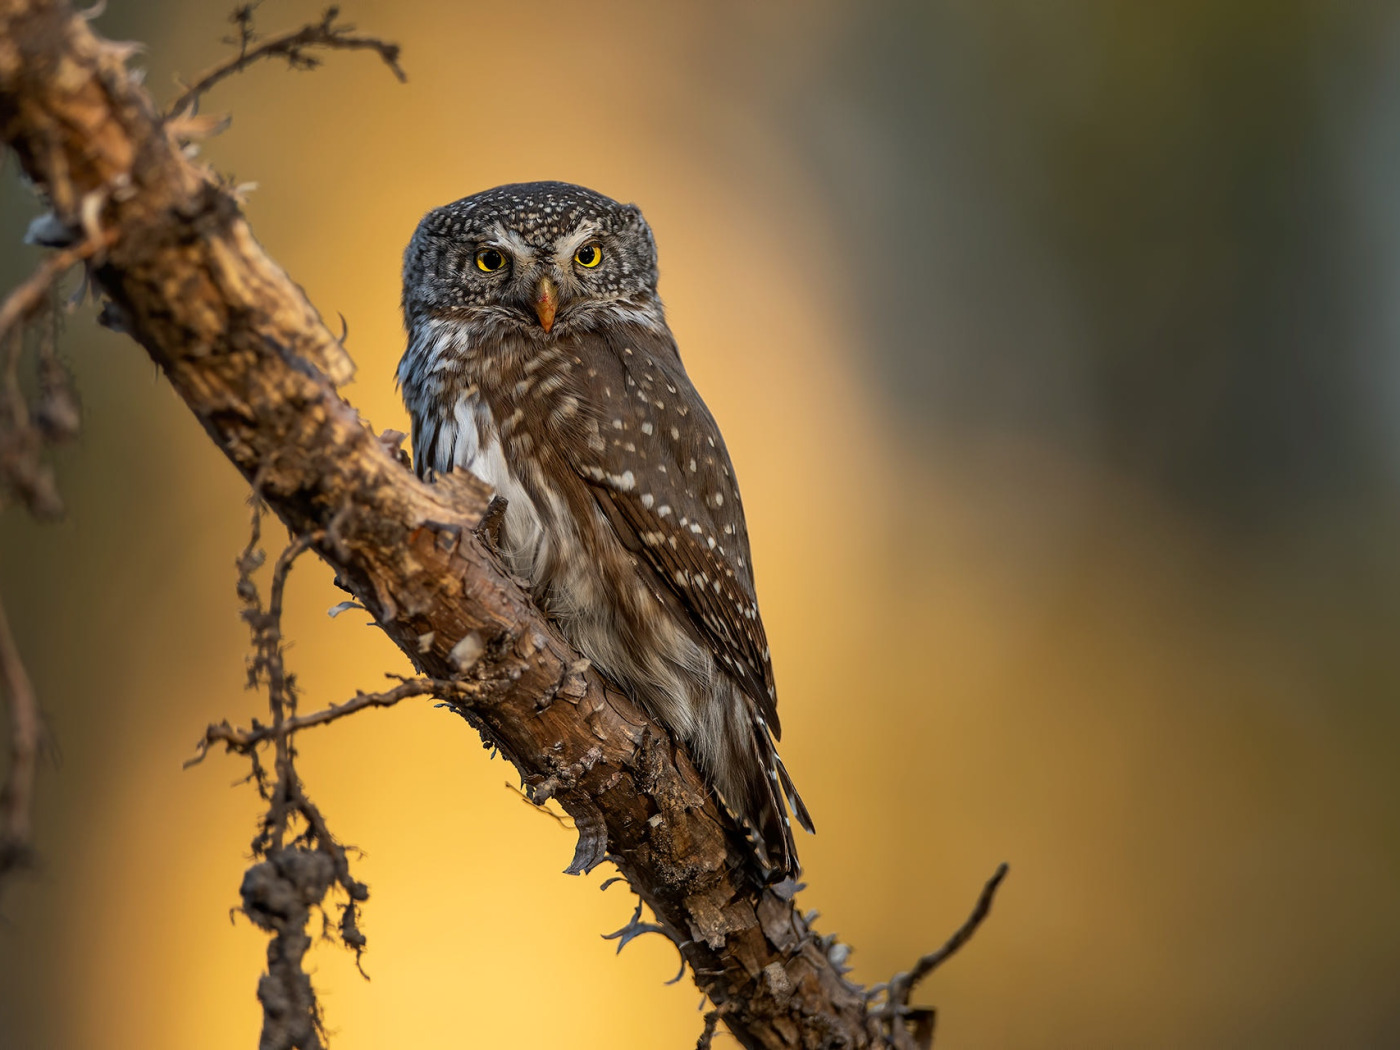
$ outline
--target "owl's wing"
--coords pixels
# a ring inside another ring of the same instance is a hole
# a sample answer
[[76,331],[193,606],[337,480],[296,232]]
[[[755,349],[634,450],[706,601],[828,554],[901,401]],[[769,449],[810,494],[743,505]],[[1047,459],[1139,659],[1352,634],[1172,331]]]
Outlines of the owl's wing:
[[757,606],[746,527],[736,479],[718,427],[690,381],[669,338],[642,332],[590,336],[607,342],[607,349],[587,355],[585,403],[596,408],[596,432],[590,433],[582,461],[575,465],[625,545],[652,571],[654,588],[664,598],[673,597],[722,665],[740,682],[777,738],[780,731],[768,644]]

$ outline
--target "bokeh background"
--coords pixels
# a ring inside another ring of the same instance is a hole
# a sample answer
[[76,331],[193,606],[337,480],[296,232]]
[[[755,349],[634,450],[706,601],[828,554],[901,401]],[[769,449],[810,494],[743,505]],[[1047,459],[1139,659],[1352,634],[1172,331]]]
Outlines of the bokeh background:
[[[787,730],[783,750],[822,831],[800,843],[820,927],[853,944],[857,978],[880,981],[952,931],[999,860],[1012,867],[990,923],[921,993],[940,1009],[940,1048],[1397,1047],[1400,1033],[1400,21],[1390,5],[1301,0],[1176,0],[1168,4],[978,0],[461,3],[352,0],[349,18],[404,45],[405,86],[365,54],[335,55],[314,75],[264,66],[218,89],[206,109],[235,115],[205,156],[256,189],[247,207],[258,236],[329,318],[343,312],[360,374],[347,393],[377,427],[407,427],[391,378],[403,342],[397,309],[400,250],[427,208],[501,182],[557,177],[642,204],[659,238],[663,297],[690,370],[725,430],[743,487]],[[84,437],[60,457],[67,521],[40,528],[13,510],[0,519],[0,583],[62,754],[39,783],[40,870],[6,892],[0,929],[0,1042],[7,1048],[251,1048],[264,935],[230,916],[260,805],[232,757],[181,770],[206,722],[252,718],[231,564],[246,535],[246,489],[134,345],[95,328],[84,309],[64,338],[87,407]],[[523,805],[462,723],[425,705],[360,716],[303,738],[302,772],[339,835],[364,849],[368,984],[342,949],[321,945],[312,959],[337,1050],[399,1046],[689,1047],[700,1029],[697,995],[661,938],[643,938],[618,957],[601,937],[631,914],[625,889],[558,874],[572,854],[569,833]],[[307,564],[295,576],[288,627],[308,706],[340,700],[406,663],[362,618],[325,616],[338,597],[323,566]],[[111,0],[98,29],[150,45],[138,60],[159,95],[221,56],[228,3]],[[12,285],[37,258],[17,243],[34,206],[9,167],[0,203],[0,276]],[[268,32],[316,15],[313,5],[269,0],[257,15]]]

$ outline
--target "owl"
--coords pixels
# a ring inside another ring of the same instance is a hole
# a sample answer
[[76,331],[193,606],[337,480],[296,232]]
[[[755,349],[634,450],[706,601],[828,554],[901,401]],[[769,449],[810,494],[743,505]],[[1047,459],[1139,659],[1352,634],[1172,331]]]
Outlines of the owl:
[[657,262],[652,232],[639,210],[573,184],[545,182],[501,186],[438,208],[423,217],[405,253],[403,307],[409,341],[396,375],[411,419],[414,468],[425,478],[461,468],[491,484],[504,505],[496,547],[508,569],[529,583],[535,599],[583,655],[654,715],[686,747],[712,788],[751,834],[757,861],[770,877],[797,874],[798,864],[787,807],[809,832],[812,821],[774,747],[780,731],[769,649],[756,600],[746,527],[734,471],[716,423],[686,374],[657,293]]

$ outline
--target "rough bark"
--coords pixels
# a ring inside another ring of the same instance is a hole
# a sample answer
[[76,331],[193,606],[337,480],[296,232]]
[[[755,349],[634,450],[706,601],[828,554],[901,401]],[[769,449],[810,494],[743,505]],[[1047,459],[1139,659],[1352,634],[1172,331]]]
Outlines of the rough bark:
[[694,768],[659,725],[585,664],[481,544],[473,530],[486,510],[489,490],[463,473],[430,487],[415,478],[336,391],[353,371],[347,354],[297,287],[256,242],[231,191],[183,152],[181,118],[164,118],[123,65],[130,49],[98,39],[68,5],[48,0],[0,0],[0,133],[75,236],[108,238],[91,269],[96,288],[108,299],[103,320],[128,332],[148,352],[215,442],[291,530],[306,537],[424,675],[470,683],[469,716],[486,739],[512,761],[537,795],[556,797],[581,828],[577,870],[608,854],[678,945],[697,982],[742,1044],[751,1048],[910,1046],[911,1033],[841,974],[843,950],[816,936],[784,894],[755,884],[734,823],[714,802]]

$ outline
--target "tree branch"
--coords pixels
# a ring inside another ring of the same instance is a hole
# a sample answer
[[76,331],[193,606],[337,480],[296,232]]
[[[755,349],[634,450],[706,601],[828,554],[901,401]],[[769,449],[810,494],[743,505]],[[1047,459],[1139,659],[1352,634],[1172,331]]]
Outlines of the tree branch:
[[491,491],[465,471],[428,486],[391,454],[335,389],[353,373],[349,357],[298,288],[257,244],[234,199],[213,173],[187,157],[149,98],[124,70],[125,50],[95,38],[85,21],[59,0],[0,0],[0,131],[32,179],[45,186],[60,220],[78,229],[74,203],[100,192],[102,226],[119,233],[92,276],[109,301],[102,316],[140,342],[224,453],[297,537],[303,535],[426,678],[458,682],[472,702],[454,707],[515,765],[525,783],[558,799],[581,833],[571,871],[587,870],[607,855],[647,905],[739,1042],[750,1049],[889,1046],[885,1019],[867,991],[844,977],[845,947],[815,933],[793,904],[793,885],[758,886],[740,829],[718,806],[686,755],[647,714],[585,664],[475,537]]
[[407,698],[438,695],[455,691],[456,682],[418,678],[404,681],[392,689],[374,693],[359,692],[351,699],[310,714],[285,718],[279,725],[263,725],[255,721],[250,729],[236,728],[226,721],[208,726],[204,736],[196,746],[196,754],[184,763],[184,769],[202,763],[210,746],[223,743],[228,751],[246,755],[254,752],[258,746],[281,736],[289,736],[301,730],[323,725],[372,707],[390,707]]
[[[967,943],[988,916],[996,892],[1009,870],[1009,866],[1003,862],[984,886],[970,915],[942,947],[919,958],[911,970],[897,975],[888,983],[885,1004],[881,1011],[890,1027],[891,1041],[895,1047],[928,1048],[932,1042],[934,1011],[926,1008],[910,1008],[909,1000],[914,988]],[[915,1032],[909,1033],[905,1021],[913,1022]]]
[[247,3],[236,8],[230,19],[238,31],[238,38],[226,41],[238,45],[238,53],[207,71],[168,107],[167,116],[181,114],[220,81],[244,70],[260,60],[279,57],[285,59],[291,68],[309,70],[319,66],[319,59],[308,52],[316,48],[339,50],[374,50],[401,82],[408,80],[398,61],[400,50],[398,45],[375,38],[352,36],[355,26],[348,24],[337,24],[339,7],[328,7],[319,23],[308,24],[296,30],[278,35],[252,46],[260,37],[253,31],[253,16],[257,3]]

